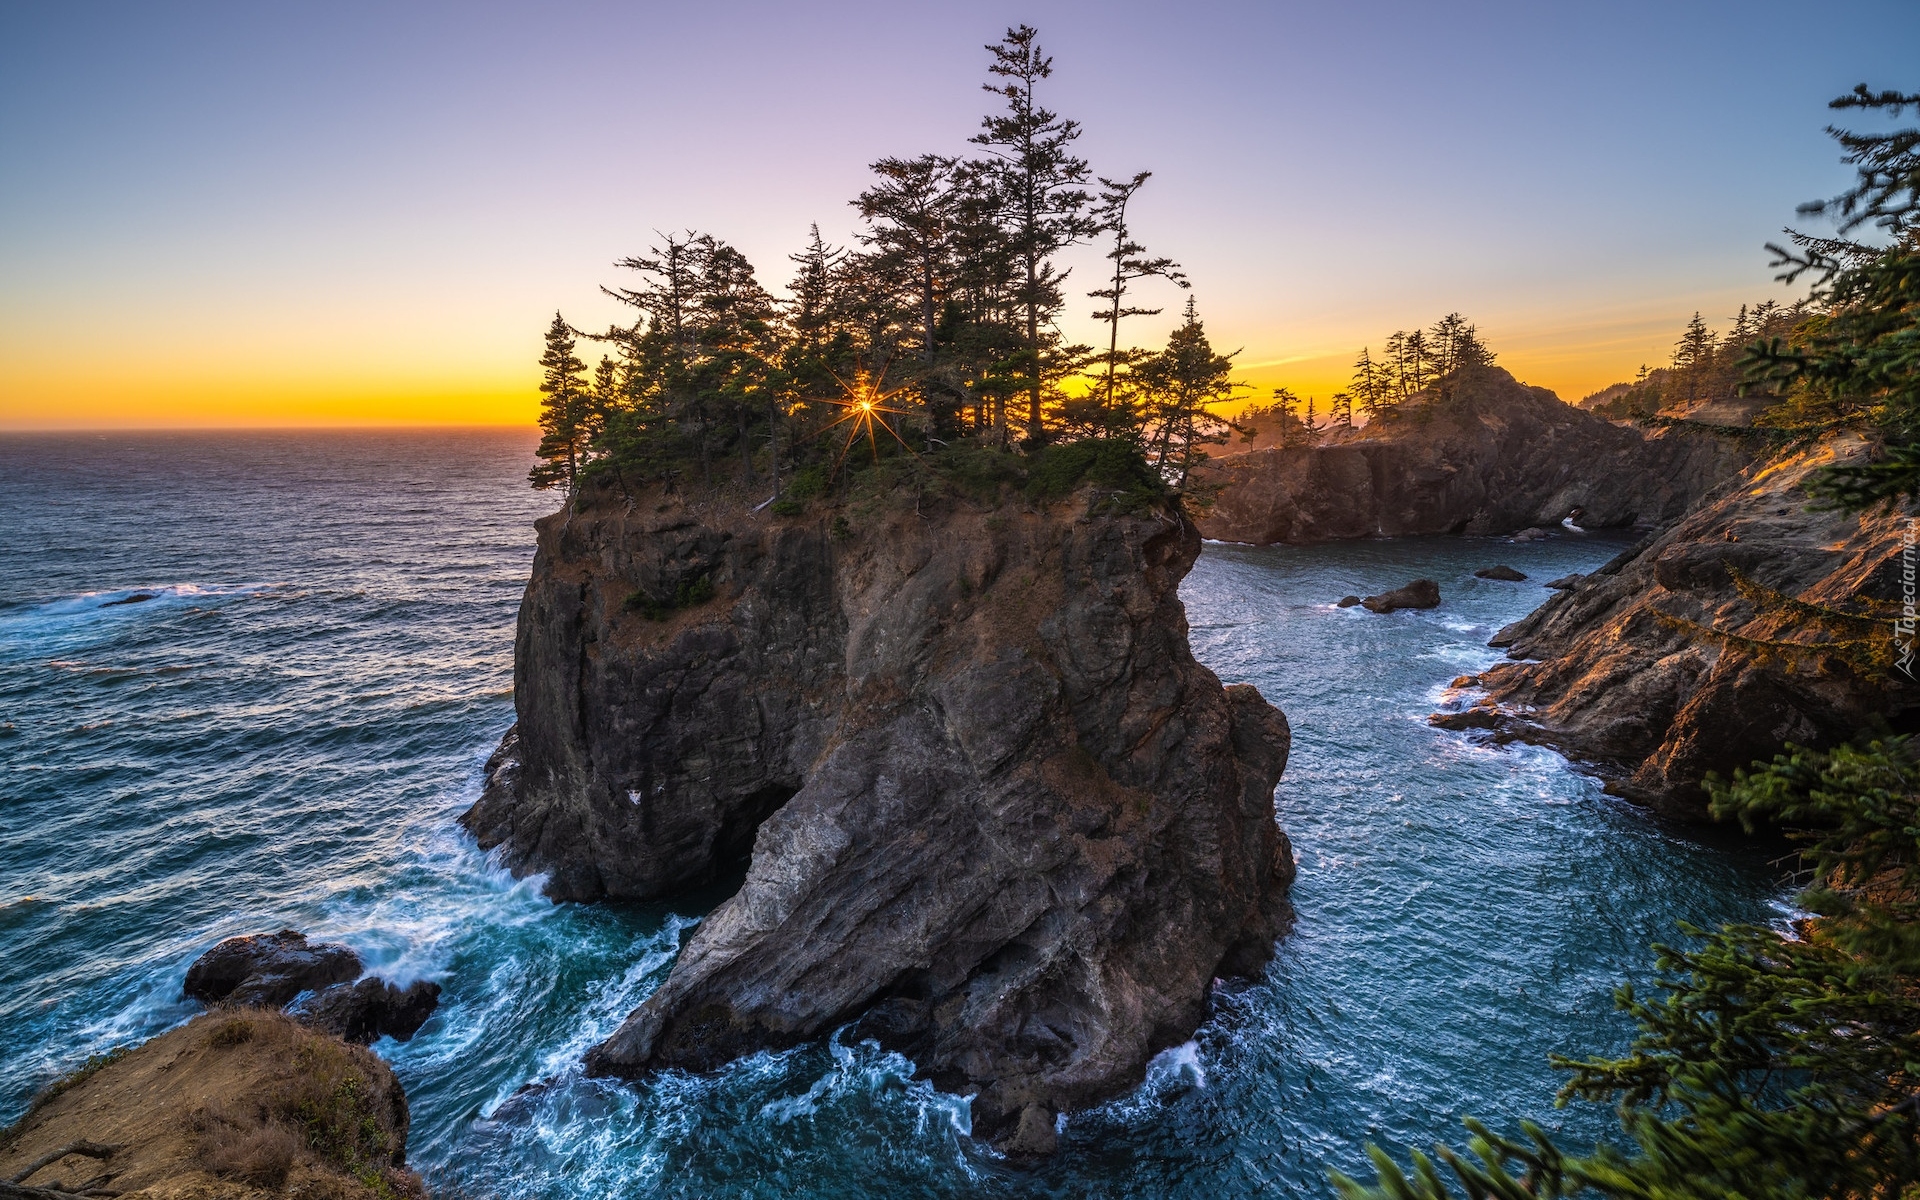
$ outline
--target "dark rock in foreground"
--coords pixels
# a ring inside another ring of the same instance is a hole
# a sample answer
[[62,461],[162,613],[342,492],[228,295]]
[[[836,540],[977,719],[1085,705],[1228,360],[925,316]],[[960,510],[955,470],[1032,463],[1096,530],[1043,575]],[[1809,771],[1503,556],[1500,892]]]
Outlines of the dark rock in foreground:
[[188,969],[183,988],[185,995],[203,1002],[277,1008],[294,999],[301,991],[316,990],[356,979],[363,971],[360,959],[348,946],[328,943],[310,944],[302,933],[284,929],[278,933],[228,938],[201,955]]
[[[691,509],[656,496],[630,507],[614,501],[544,520],[516,640],[517,731],[494,762],[487,792],[462,820],[518,872],[546,872],[556,898],[664,897],[713,880],[751,851],[745,883],[698,926],[663,985],[586,1059],[590,1074],[634,1076],[662,1066],[706,1070],[737,1056],[821,1036],[847,1021],[909,1056],[940,1088],[973,1096],[974,1130],[1020,1153],[1044,1153],[1056,1113],[1097,1103],[1140,1083],[1150,1056],[1189,1037],[1205,1013],[1214,978],[1258,971],[1283,928],[1293,855],[1274,818],[1273,792],[1289,749],[1285,718],[1248,685],[1225,687],[1192,657],[1177,588],[1200,549],[1198,531],[1176,510],[1104,516],[1096,493],[1040,510],[884,512],[837,539],[826,517],[749,516],[741,505]],[[711,596],[650,620],[630,596]]]
[[1528,578],[1525,574],[1509,566],[1503,564],[1481,569],[1474,572],[1476,577],[1492,580],[1513,582],[1524,581]]
[[368,1045],[384,1035],[402,1042],[409,1040],[436,1010],[441,988],[430,981],[417,981],[404,990],[375,976],[352,983],[339,983],[294,1004],[287,1011],[303,1024],[355,1044]]
[[228,938],[201,955],[188,969],[183,990],[188,997],[207,1003],[242,1007],[281,1008],[306,1025],[352,1043],[369,1044],[384,1035],[409,1040],[435,1011],[441,989],[437,984],[421,980],[403,989],[377,977],[359,978],[364,967],[354,950],[337,943],[310,943],[302,932],[284,929],[278,933]]
[[1378,595],[1364,598],[1360,603],[1371,612],[1386,613],[1405,608],[1428,609],[1438,607],[1441,602],[1441,597],[1437,582],[1429,579],[1416,579],[1400,588]]

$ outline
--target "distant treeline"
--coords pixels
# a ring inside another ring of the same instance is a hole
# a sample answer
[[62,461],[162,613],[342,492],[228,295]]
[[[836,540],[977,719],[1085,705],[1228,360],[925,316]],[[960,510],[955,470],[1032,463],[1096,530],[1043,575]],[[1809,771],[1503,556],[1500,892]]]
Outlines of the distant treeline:
[[1303,400],[1289,387],[1274,388],[1271,400],[1244,409],[1237,423],[1250,435],[1263,427],[1274,427],[1279,445],[1304,444],[1330,431],[1354,429],[1356,409],[1368,422],[1385,417],[1413,401],[1440,402],[1450,395],[1450,380],[1459,369],[1493,364],[1496,356],[1479,337],[1476,327],[1456,312],[1439,319],[1429,330],[1395,331],[1385,340],[1382,357],[1375,359],[1370,348],[1364,346],[1354,364],[1354,374],[1348,389],[1331,395],[1323,423],[1317,396]]
[[[1141,303],[1141,287],[1188,288],[1177,263],[1149,253],[1133,234],[1133,205],[1151,173],[1100,177],[1074,151],[1081,125],[1045,108],[1040,94],[1052,68],[1032,28],[1022,25],[991,46],[986,89],[998,99],[964,156],[933,153],[875,161],[870,185],[851,202],[863,222],[854,247],[829,246],[816,226],[792,263],[785,299],[770,294],[742,253],[714,235],[692,232],[665,235],[646,252],[618,261],[631,281],[602,290],[633,310],[633,321],[590,333],[556,315],[547,333],[537,487],[577,488],[597,476],[629,489],[651,481],[764,484],[778,494],[811,469],[806,486],[891,456],[938,467],[964,442],[965,453],[1036,454],[1050,445],[1086,440],[1118,443],[1173,489],[1231,426],[1210,407],[1234,397],[1230,357],[1213,351],[1192,300],[1164,348],[1128,346],[1122,331],[1127,319],[1163,311]],[[1067,343],[1057,325],[1070,297],[1060,253],[1084,242],[1105,247],[1107,266],[1085,295],[1104,330],[1101,348]],[[582,340],[597,343],[602,353],[592,369],[579,357]]]
[[1744,360],[1755,342],[1786,337],[1812,314],[1810,301],[1804,299],[1783,307],[1772,299],[1752,306],[1742,305],[1724,337],[1709,329],[1698,311],[1694,314],[1676,343],[1668,364],[1650,371],[1644,363],[1633,382],[1616,384],[1583,399],[1580,405],[1611,419],[1643,420],[1666,410],[1687,410],[1706,403],[1736,399],[1747,382]]

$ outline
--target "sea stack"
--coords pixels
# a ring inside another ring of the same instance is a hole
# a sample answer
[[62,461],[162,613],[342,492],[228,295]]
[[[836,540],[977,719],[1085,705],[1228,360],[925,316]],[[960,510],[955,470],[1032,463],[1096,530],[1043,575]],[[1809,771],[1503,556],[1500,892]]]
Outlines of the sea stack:
[[1272,802],[1290,743],[1285,718],[1248,685],[1226,687],[1192,656],[1177,588],[1199,552],[1199,533],[1174,502],[1117,505],[1113,495],[1088,488],[1053,503],[984,506],[961,500],[775,515],[716,498],[588,496],[577,511],[545,518],[516,639],[516,726],[465,823],[518,872],[543,872],[556,899],[662,898],[718,880],[750,856],[743,885],[700,924],[662,987],[586,1059],[591,1073],[634,1077],[656,1067],[711,1068],[739,1055],[821,1036],[847,1021],[907,1055],[941,1088],[972,1096],[973,1130],[1016,1153],[1046,1153],[1057,1113],[1102,1101],[1140,1082],[1149,1057],[1192,1036],[1217,978],[1258,971],[1285,925],[1293,859]]

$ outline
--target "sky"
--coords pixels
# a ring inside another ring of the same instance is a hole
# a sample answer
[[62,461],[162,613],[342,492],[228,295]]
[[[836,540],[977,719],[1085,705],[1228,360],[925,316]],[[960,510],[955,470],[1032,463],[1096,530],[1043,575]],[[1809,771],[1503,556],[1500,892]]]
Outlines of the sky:
[[[598,291],[663,230],[702,229],[735,244],[778,292],[813,221],[839,245],[856,232],[851,200],[879,156],[962,151],[986,109],[984,45],[1019,21],[1035,25],[1055,63],[1044,101],[1086,127],[1079,146],[1099,175],[1155,174],[1134,207],[1141,241],[1185,266],[1210,337],[1260,390],[1283,384],[1324,397],[1344,384],[1357,349],[1457,310],[1468,316],[1516,376],[1574,399],[1663,360],[1694,310],[1721,329],[1742,302],[1784,298],[1762,248],[1805,202],[1846,186],[1824,102],[1855,85],[1920,89],[1920,4],[1912,0],[1564,3],[1320,2],[641,3],[44,3],[0,4],[0,428],[531,423],[542,334],[556,309],[578,328],[602,327],[626,314]],[[1076,252],[1064,332],[1090,341],[1096,250]],[[1167,288],[1163,316],[1131,321],[1126,338],[1149,346],[1165,338],[1183,297]]]

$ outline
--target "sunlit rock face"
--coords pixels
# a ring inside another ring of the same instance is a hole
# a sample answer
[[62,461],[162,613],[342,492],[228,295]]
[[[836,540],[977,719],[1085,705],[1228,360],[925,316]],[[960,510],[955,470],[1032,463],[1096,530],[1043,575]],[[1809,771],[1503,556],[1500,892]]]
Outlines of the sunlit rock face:
[[633,1076],[662,1065],[705,1070],[738,1055],[820,1036],[848,1021],[908,1055],[943,1088],[973,1095],[974,1130],[1020,1152],[1045,1152],[1057,1112],[1101,1101],[1139,1082],[1153,1053],[1189,1038],[1203,1016],[1214,979],[1258,970],[1283,928],[1293,860],[1272,803],[1290,741],[1284,717],[1248,686],[1225,687],[1192,657],[1177,589],[1201,542],[1178,511],[1096,516],[1097,496],[1088,493],[1045,509],[882,506],[835,537],[827,517],[752,515],[737,507],[601,498],[576,515],[546,518],[520,621],[515,675],[519,720],[466,824],[520,872],[545,872],[556,898],[664,898],[717,879],[750,850],[744,884],[700,924],[663,986],[587,1059],[592,1073]]
[[[1859,659],[1875,646],[1894,654],[1892,615],[1905,603],[1902,554],[1911,519],[1904,513],[1853,516],[1811,510],[1800,485],[1811,471],[1836,458],[1863,455],[1866,447],[1850,435],[1763,467],[1677,524],[1560,593],[1492,639],[1515,660],[1483,673],[1478,707],[1436,715],[1434,723],[1495,730],[1494,736],[1540,742],[1599,765],[1612,776],[1608,789],[1684,820],[1707,820],[1706,773],[1722,775],[1773,756],[1785,741],[1822,747],[1850,737],[1877,718],[1911,727],[1920,692],[1897,669],[1863,670]],[[1777,594],[1864,617],[1856,622],[1815,621],[1741,591],[1736,575]],[[1853,662],[1823,643],[1854,641]],[[1803,651],[1761,645],[1782,641],[1806,646]],[[1698,632],[1703,626],[1732,636],[1721,640]]]
[[1235,454],[1231,445],[1214,452],[1225,456],[1204,467],[1203,481],[1220,488],[1212,510],[1198,522],[1203,536],[1224,541],[1299,544],[1360,537],[1452,533],[1496,536],[1536,526],[1554,527],[1574,509],[1584,510],[1579,523],[1592,528],[1658,523],[1679,518],[1713,489],[1734,477],[1751,459],[1736,443],[1701,432],[1666,430],[1647,435],[1562,402],[1549,391],[1520,384],[1499,367],[1463,371],[1447,397],[1426,405],[1417,400],[1379,421],[1315,447],[1270,448]]

